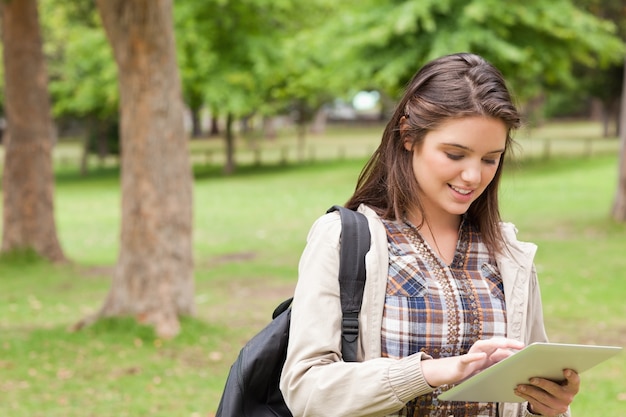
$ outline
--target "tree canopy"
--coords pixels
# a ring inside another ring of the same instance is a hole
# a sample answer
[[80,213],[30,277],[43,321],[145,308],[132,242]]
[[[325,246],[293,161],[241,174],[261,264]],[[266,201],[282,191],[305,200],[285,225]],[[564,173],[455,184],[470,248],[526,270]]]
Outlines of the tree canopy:
[[468,51],[482,55],[501,69],[521,99],[532,97],[545,86],[572,83],[572,66],[577,63],[592,67],[603,66],[620,61],[624,50],[612,24],[576,7],[569,0],[531,0],[523,2],[504,2],[497,0],[455,0],[391,1],[366,0],[353,2],[349,11],[328,22],[320,33],[328,39],[342,39],[335,44],[342,52],[334,54],[346,64],[347,70],[359,77],[361,84],[383,89],[394,96],[422,64],[438,56],[459,51]]
[[79,0],[61,5],[55,0],[40,0],[42,26],[44,31],[45,50],[49,63],[50,78],[49,87],[53,100],[53,111],[56,116],[96,117],[103,118],[111,117],[117,113],[119,104],[117,85],[117,71],[113,57],[95,7],[92,1]]
[[[185,102],[192,113],[205,107],[216,114],[240,117],[253,113],[272,114],[287,110],[292,103],[305,101],[312,106],[365,89],[379,90],[393,99],[418,67],[434,57],[453,52],[468,51],[483,55],[502,70],[520,100],[524,101],[553,86],[571,86],[577,82],[575,66],[602,69],[612,63],[621,66],[624,47],[616,33],[625,26],[624,20],[609,20],[620,8],[621,0],[529,0],[522,3],[496,0],[432,0],[410,1],[382,0],[314,0],[304,3],[293,0],[209,0],[205,1],[179,0],[173,5],[178,59]],[[57,0],[40,0],[46,54],[49,61],[53,110],[56,116],[96,117],[105,118],[115,113],[119,100],[116,89],[116,69],[92,0],[61,2]]]

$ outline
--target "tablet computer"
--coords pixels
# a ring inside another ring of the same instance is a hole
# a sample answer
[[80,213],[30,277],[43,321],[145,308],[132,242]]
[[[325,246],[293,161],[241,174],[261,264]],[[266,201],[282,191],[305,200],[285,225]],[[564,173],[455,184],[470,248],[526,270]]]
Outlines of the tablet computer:
[[439,395],[437,399],[447,401],[490,402],[524,402],[524,399],[515,395],[514,390],[517,385],[527,383],[531,377],[540,377],[556,381],[564,380],[563,369],[573,369],[579,374],[612,357],[619,353],[623,348],[614,346],[604,346],[546,343],[533,343],[505,359],[491,366]]

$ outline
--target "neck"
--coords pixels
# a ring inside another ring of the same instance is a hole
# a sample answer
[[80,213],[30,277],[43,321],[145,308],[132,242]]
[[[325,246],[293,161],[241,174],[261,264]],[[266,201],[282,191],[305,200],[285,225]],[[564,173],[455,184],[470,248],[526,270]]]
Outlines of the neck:
[[448,265],[454,256],[458,239],[459,230],[461,219],[461,215],[437,216],[424,216],[422,212],[415,211],[408,216],[408,220],[417,226],[422,236],[434,250],[436,250],[440,258]]
[[417,226],[420,230],[427,229],[434,235],[445,234],[452,232],[458,232],[461,222],[461,215],[446,214],[432,215],[425,213],[420,210],[415,209],[410,211],[407,217],[410,222]]

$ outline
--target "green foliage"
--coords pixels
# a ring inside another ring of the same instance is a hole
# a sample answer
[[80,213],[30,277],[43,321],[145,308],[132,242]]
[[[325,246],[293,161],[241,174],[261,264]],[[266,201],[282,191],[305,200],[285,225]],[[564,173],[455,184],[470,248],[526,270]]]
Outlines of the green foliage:
[[[576,72],[576,76],[578,81],[577,85],[570,88],[571,94],[576,94],[576,90],[585,92],[595,98],[600,99],[604,106],[604,111],[608,113],[612,112],[612,108],[616,108],[620,100],[620,95],[622,88],[623,69],[624,59],[606,68],[586,67],[579,68]],[[624,43],[626,43],[626,10],[622,0],[574,0],[575,4],[599,17],[606,19],[614,23],[617,29],[617,33],[621,38]]]
[[213,68],[219,61],[216,52],[212,50],[207,34],[210,29],[212,21],[202,14],[197,14],[197,2],[185,1],[177,1],[175,5],[174,15],[176,32],[177,52],[184,99],[191,109],[200,109],[205,103],[206,90],[211,81]]
[[40,23],[43,29],[44,39],[44,50],[48,58],[49,74],[49,88],[53,104],[53,112],[55,116],[91,117],[101,119],[114,118],[117,113],[119,98],[117,83],[117,71],[110,47],[93,2],[82,0],[60,4],[54,0],[43,0],[39,2],[40,12]]
[[[340,2],[321,0],[302,2],[296,0],[264,1],[246,0],[181,0],[173,3],[178,58],[185,102],[194,112],[205,106],[221,116],[231,112],[239,117],[254,113],[271,114],[290,111],[292,103],[313,109],[337,97],[350,97],[360,89],[379,90],[394,99],[417,68],[429,59],[452,52],[469,51],[481,54],[501,68],[522,102],[544,90],[558,87],[615,91],[610,85],[581,84],[575,66],[598,68],[622,63],[625,48],[615,33],[624,34],[625,22],[621,0],[531,0],[521,3],[496,0],[406,0],[348,0]],[[114,60],[94,4],[91,0],[64,1],[44,0],[39,2],[46,54],[49,59],[50,85],[54,115],[111,120],[116,113],[119,101]],[[587,79],[607,79],[593,73]]]
[[621,60],[625,49],[614,33],[614,25],[575,8],[569,0],[544,1],[506,2],[497,0],[393,1],[371,1],[359,2],[350,12],[328,23],[325,36],[329,39],[342,39],[336,46],[342,49],[341,56],[345,57],[348,70],[360,75],[363,85],[376,86],[394,96],[423,63],[438,56],[459,51],[468,51],[481,54],[498,66],[510,81],[519,97],[523,99],[534,96],[543,86],[574,82],[571,73],[573,63],[579,62],[589,66],[604,65]]
[[581,115],[585,115],[589,107],[589,102],[588,97],[585,92],[575,89],[571,91],[557,91],[552,93],[547,96],[543,111],[547,119],[562,117],[573,117]]
[[624,40],[626,40],[626,9],[624,8],[624,4],[622,0],[574,0],[574,4],[588,11],[594,15],[614,22],[618,29],[619,36]]
[[315,110],[322,105],[331,102],[334,97],[348,97],[358,91],[354,83],[357,74],[346,70],[352,67],[349,61],[350,57],[342,55],[346,50],[338,46],[344,41],[340,39],[332,39],[328,36],[325,29],[329,22],[341,19],[351,6],[351,2],[333,3],[318,1],[316,6],[310,4],[307,10],[301,12],[306,18],[307,24],[300,27],[284,40],[281,53],[282,57],[280,65],[274,68],[268,68],[267,72],[271,77],[271,85],[270,98],[280,103],[288,103],[292,101],[299,106]]
[[[286,43],[300,31],[309,29],[317,20],[322,1],[314,1],[303,4],[294,0],[268,1],[241,0],[229,1],[214,0],[202,2],[184,0],[175,3],[175,13],[179,59],[186,100],[196,106],[201,102],[223,114],[230,112],[240,116],[259,111],[263,112],[272,105],[272,90],[289,81],[283,68],[290,62],[290,57],[286,52]],[[317,88],[324,88],[318,84]]]

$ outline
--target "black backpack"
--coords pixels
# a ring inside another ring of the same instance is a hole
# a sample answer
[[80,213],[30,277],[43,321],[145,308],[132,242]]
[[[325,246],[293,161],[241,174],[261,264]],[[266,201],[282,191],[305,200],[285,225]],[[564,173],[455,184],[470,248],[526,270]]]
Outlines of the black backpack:
[[[279,382],[286,355],[288,340],[292,297],[281,303],[273,313],[273,320],[241,349],[238,357],[231,367],[217,411],[216,417],[293,417],[285,403],[279,388]],[[340,284],[340,295],[343,315],[342,328],[342,355],[344,361],[356,361],[358,330],[358,317],[361,307],[365,282],[365,256],[370,246],[370,234],[367,220],[363,214],[338,206],[333,206],[327,212],[339,211],[342,223],[339,278]]]

